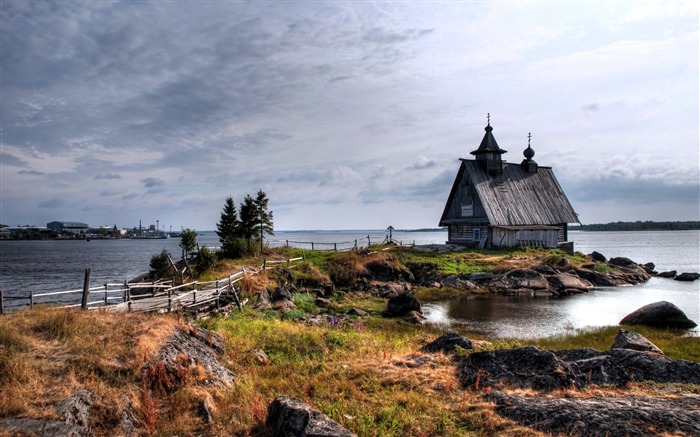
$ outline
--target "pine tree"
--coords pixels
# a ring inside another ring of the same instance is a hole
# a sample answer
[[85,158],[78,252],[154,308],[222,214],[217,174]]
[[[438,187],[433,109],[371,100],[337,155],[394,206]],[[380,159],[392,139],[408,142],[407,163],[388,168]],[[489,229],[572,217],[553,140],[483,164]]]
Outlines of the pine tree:
[[263,251],[264,234],[274,235],[273,228],[273,215],[272,211],[268,211],[268,206],[269,200],[266,194],[261,190],[259,190],[254,201],[256,215],[257,220],[255,225],[256,235],[259,235],[260,247],[260,251]]
[[252,252],[252,246],[253,240],[256,235],[256,225],[258,216],[255,201],[250,195],[246,195],[243,202],[240,206],[240,213],[239,236],[245,239],[247,246],[248,253]]
[[227,241],[238,236],[239,229],[239,223],[237,211],[233,200],[230,196],[226,198],[225,205],[218,224],[216,232],[222,245],[224,245]]
[[229,195],[226,199],[219,223],[217,225],[217,234],[221,243],[221,247],[224,257],[232,259],[238,258],[244,255],[245,251],[245,244],[241,236],[240,226],[241,226],[233,199]]

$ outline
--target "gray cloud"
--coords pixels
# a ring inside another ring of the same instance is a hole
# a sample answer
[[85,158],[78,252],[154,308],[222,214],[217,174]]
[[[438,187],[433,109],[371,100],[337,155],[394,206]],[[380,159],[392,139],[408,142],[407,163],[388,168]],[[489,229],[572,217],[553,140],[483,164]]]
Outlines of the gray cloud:
[[[364,2],[66,2],[6,0],[0,9],[0,42],[3,46],[1,117],[2,215],[12,222],[32,222],[38,208],[70,214],[69,205],[56,199],[80,199],[95,222],[128,222],[136,214],[172,214],[174,222],[200,229],[213,228],[226,195],[241,197],[262,187],[284,214],[275,216],[281,223],[309,223],[306,227],[331,227],[312,206],[343,216],[343,223],[371,226],[371,212],[385,205],[395,214],[416,219],[415,228],[435,223],[457,168],[451,161],[478,147],[486,113],[491,111],[499,144],[520,158],[526,132],[536,131],[537,162],[554,165],[573,203],[587,205],[597,199],[633,199],[641,219],[647,206],[664,201],[692,203],[698,198],[692,163],[698,162],[698,28],[696,11],[681,3],[672,7],[612,3],[610,14],[602,14],[597,5],[572,11],[555,4],[528,4],[516,9],[499,3],[451,4]],[[674,171],[660,172],[659,151],[668,148],[682,164]],[[22,196],[39,175],[44,183],[34,190],[31,203]],[[655,11],[651,14],[636,14],[643,6]]]
[[95,176],[93,179],[96,180],[113,180],[122,179],[121,175],[117,174],[100,174]]

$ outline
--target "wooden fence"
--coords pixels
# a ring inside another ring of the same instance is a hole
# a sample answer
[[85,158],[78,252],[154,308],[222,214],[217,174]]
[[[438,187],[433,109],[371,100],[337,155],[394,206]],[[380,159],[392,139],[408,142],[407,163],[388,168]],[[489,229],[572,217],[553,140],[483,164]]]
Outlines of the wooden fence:
[[[211,281],[193,281],[175,286],[172,281],[106,283],[101,286],[90,287],[90,268],[86,269],[83,289],[78,289],[41,293],[30,291],[28,296],[4,296],[0,289],[0,315],[5,312],[5,300],[22,300],[27,302],[26,307],[32,308],[36,305],[51,303],[42,298],[64,295],[76,296],[75,300],[80,302],[66,305],[56,305],[52,307],[64,308],[79,307],[83,310],[98,308],[105,308],[115,311],[171,311],[177,309],[195,309],[204,305],[218,305],[223,298],[230,297],[240,309],[244,303],[240,299],[235,285],[247,275],[256,275],[266,270],[284,265],[291,269],[296,262],[306,259],[303,256],[284,260],[265,260],[259,268],[245,268],[225,278]],[[99,296],[99,299],[91,298],[95,296]]]

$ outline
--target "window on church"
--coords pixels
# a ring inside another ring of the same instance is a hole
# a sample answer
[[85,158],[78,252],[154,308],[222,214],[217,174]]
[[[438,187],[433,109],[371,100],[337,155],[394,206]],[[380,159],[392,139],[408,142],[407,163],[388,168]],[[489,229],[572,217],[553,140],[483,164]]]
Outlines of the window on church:
[[481,230],[479,227],[475,227],[474,229],[473,227],[473,241],[480,241],[481,239]]
[[461,216],[464,217],[473,217],[474,213],[473,210],[473,202],[469,201],[461,204]]

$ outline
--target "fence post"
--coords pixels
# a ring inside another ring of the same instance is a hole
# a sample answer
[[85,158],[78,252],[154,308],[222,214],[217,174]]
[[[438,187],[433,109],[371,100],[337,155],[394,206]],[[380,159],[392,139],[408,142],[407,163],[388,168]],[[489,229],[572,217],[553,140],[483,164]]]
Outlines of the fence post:
[[3,293],[1,288],[0,290],[0,314],[4,314],[4,298]]
[[334,243],[334,251],[337,252],[337,243]]
[[314,242],[311,242],[311,249],[313,252],[314,248]]
[[306,262],[306,258],[305,253],[306,252],[302,251],[302,257],[304,262]]
[[128,310],[126,311],[131,312],[132,310],[132,302],[130,299],[128,302]]
[[31,289],[29,293],[30,309],[34,308],[33,307],[34,303],[33,295],[33,291]]
[[108,285],[106,282],[104,285],[105,289],[104,296],[104,305],[107,306],[108,304]]
[[289,240],[286,240],[286,247],[289,248]]
[[123,295],[123,302],[126,302],[127,300],[128,284],[127,280],[124,280]]
[[370,235],[367,236],[368,242],[368,249],[371,245]]
[[156,288],[155,287],[156,281],[154,280],[152,280],[152,296],[155,296],[156,292]]
[[84,283],[82,297],[81,306],[81,310],[87,310],[88,308],[88,299],[90,283],[90,279],[91,269],[87,268],[85,271]]
[[354,248],[355,250],[358,249],[358,241],[356,238],[354,241]]

